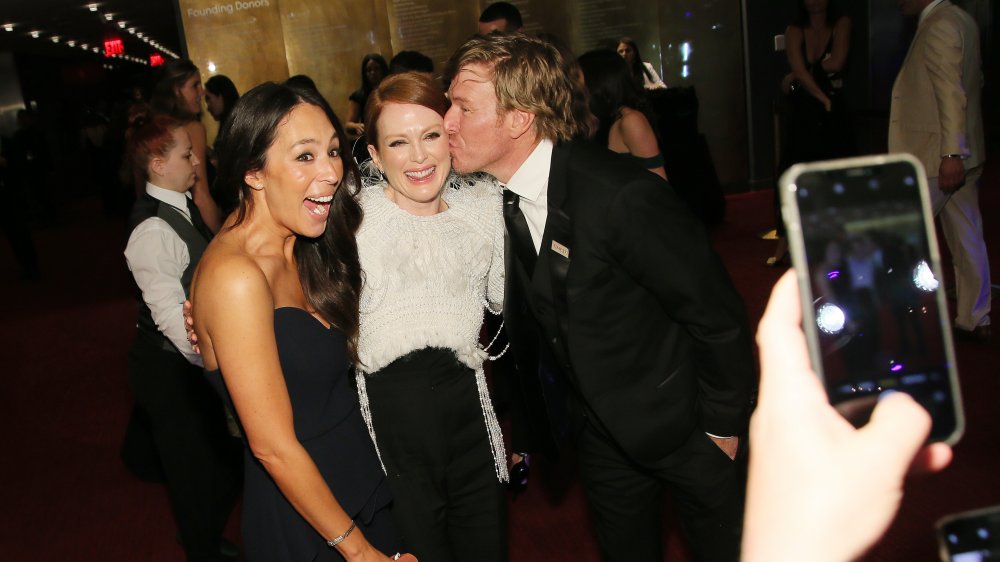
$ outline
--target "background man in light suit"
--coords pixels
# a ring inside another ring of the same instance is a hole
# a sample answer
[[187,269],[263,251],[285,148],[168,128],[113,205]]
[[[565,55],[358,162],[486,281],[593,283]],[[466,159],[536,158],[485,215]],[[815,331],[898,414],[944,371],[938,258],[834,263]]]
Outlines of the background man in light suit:
[[957,336],[985,342],[991,338],[990,318],[991,292],[989,265],[978,200],[979,182],[985,157],[981,104],[982,77],[979,33],[975,22],[967,13],[947,0],[897,0],[903,15],[920,17],[916,33],[893,88],[889,134],[889,152],[910,152],[921,161],[928,173],[933,210],[940,217],[943,231],[954,261],[958,303],[955,323]]
[[[455,170],[489,172],[506,186],[504,211],[508,235],[504,316],[521,384],[530,402],[538,389],[551,390],[549,375],[569,385],[570,407],[552,403],[559,396],[545,395],[548,421],[560,427],[575,410],[580,470],[605,560],[661,561],[663,491],[669,489],[698,560],[737,561],[741,523],[742,487],[735,456],[740,436],[745,430],[754,377],[751,336],[742,302],[701,225],[664,180],[593,144],[569,141],[578,128],[572,114],[572,84],[558,50],[543,41],[518,34],[493,34],[472,38],[453,55],[446,70],[453,104],[444,118]],[[514,450],[523,443],[515,428]]]

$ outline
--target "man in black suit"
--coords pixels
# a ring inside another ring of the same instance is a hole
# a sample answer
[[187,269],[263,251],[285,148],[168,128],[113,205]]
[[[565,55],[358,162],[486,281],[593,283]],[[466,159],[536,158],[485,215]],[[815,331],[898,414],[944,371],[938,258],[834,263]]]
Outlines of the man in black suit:
[[[545,419],[552,428],[575,427],[581,474],[605,560],[661,561],[661,517],[664,491],[668,489],[678,508],[693,550],[699,560],[738,560],[743,486],[734,460],[741,434],[745,431],[754,378],[751,336],[742,302],[700,224],[666,182],[602,148],[569,140],[578,132],[572,111],[573,83],[564,71],[560,52],[544,41],[518,34],[494,34],[472,38],[451,57],[446,73],[451,79],[449,93],[453,104],[444,118],[455,169],[461,172],[487,171],[506,186],[504,212],[508,226],[505,317],[530,420]],[[559,400],[561,384],[571,390],[568,406]],[[525,441],[514,428],[515,451]]]

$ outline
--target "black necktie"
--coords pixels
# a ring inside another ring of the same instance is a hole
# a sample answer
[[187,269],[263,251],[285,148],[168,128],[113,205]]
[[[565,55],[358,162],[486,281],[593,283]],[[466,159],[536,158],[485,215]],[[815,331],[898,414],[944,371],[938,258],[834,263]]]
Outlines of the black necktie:
[[525,268],[529,277],[533,276],[534,268],[537,257],[527,222],[519,206],[519,195],[506,188],[503,193],[504,201],[504,218],[508,233],[511,238],[512,246]]
[[207,241],[211,241],[213,234],[204,221],[192,197],[185,197],[188,211],[193,225],[199,233],[203,235]]

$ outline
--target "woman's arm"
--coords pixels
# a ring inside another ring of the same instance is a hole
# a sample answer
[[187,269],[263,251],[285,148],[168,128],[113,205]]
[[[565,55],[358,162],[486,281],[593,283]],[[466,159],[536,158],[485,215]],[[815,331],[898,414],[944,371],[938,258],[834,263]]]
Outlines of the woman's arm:
[[193,199],[207,226],[214,232],[218,232],[222,221],[218,207],[211,195],[207,180],[207,157],[206,153],[207,137],[203,124],[196,120],[188,123],[184,127],[190,135],[192,146],[192,152],[200,162],[196,168],[197,179],[192,192]]
[[364,128],[363,117],[361,114],[361,104],[353,99],[349,99],[348,115],[345,124],[345,128],[348,133],[356,137],[364,134]]
[[[645,116],[639,111],[626,108],[622,111],[621,124],[622,139],[629,153],[639,158],[654,158],[661,155],[655,135],[651,126]],[[664,166],[661,162],[660,165],[647,169],[667,180]]]
[[806,62],[803,56],[804,31],[799,26],[789,25],[786,30],[786,55],[796,81],[821,103],[828,112],[832,109],[832,103],[829,98],[816,83],[806,66]]
[[667,86],[656,72],[651,63],[647,62],[643,62],[644,71],[644,87],[647,89],[665,89]]
[[[249,258],[233,257],[212,264],[200,273],[193,297],[195,326],[208,369],[219,367],[244,428],[251,449],[293,507],[328,541],[340,536],[352,526],[352,519],[340,506],[308,453],[298,440],[294,432],[292,408],[280,366],[273,327],[274,317],[273,301],[266,278],[258,266]],[[356,529],[335,548],[349,561],[386,561],[390,559],[370,545],[360,530]]]
[[821,62],[822,69],[828,73],[839,72],[844,68],[849,54],[851,29],[851,20],[846,16],[841,18],[834,24],[833,35],[833,46],[830,56],[825,59]]

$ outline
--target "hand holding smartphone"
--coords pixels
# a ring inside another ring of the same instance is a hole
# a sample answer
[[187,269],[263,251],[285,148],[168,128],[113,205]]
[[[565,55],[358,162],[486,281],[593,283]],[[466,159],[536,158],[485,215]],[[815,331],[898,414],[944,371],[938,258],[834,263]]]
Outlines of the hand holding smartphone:
[[779,187],[790,250],[800,287],[804,328],[814,369],[823,380],[831,404],[856,426],[865,425],[880,394],[889,390],[907,392],[933,416],[929,441],[957,442],[963,430],[963,417],[948,315],[941,283],[940,262],[923,167],[910,155],[889,155],[802,164],[791,167],[781,178]]

